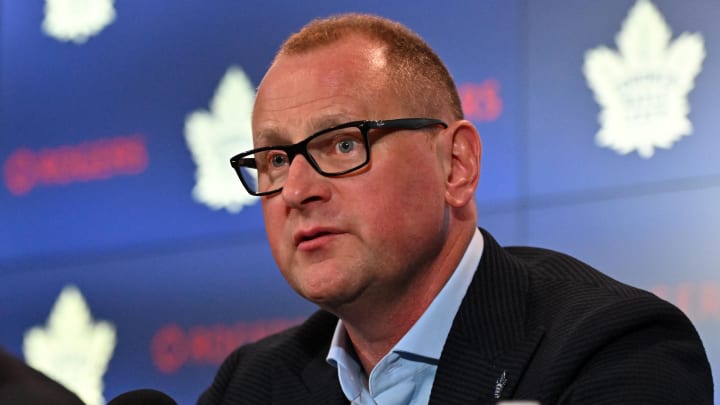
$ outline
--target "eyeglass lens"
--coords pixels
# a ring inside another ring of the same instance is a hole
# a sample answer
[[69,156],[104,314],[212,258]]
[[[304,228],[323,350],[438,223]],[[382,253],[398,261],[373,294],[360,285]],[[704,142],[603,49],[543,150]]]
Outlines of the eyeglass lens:
[[[328,175],[343,173],[363,165],[367,160],[367,152],[366,143],[362,131],[356,127],[347,127],[325,132],[311,138],[304,145],[310,157],[309,163],[317,170],[323,174]],[[246,184],[255,192],[263,193],[282,188],[286,181],[290,165],[296,154],[302,154],[303,150],[285,149],[278,148],[263,151],[244,157],[255,160],[256,169],[240,165],[240,172]],[[303,144],[297,146],[302,149]]]

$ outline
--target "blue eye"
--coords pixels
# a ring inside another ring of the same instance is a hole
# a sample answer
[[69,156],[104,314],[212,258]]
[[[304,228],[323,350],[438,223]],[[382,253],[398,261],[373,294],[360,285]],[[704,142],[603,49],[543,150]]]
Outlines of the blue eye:
[[341,153],[348,153],[354,150],[355,149],[356,141],[354,140],[348,139],[347,139],[339,141],[336,145],[337,150]]
[[282,153],[275,153],[270,156],[269,160],[272,167],[280,167],[288,164],[288,158],[286,154]]

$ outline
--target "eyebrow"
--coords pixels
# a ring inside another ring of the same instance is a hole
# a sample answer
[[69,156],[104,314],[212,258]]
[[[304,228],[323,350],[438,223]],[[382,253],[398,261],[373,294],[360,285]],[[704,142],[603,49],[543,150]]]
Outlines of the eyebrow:
[[339,113],[341,114],[336,114],[324,116],[320,117],[319,119],[311,120],[311,128],[313,128],[313,133],[342,124],[357,120],[348,119],[349,114]]
[[264,129],[254,135],[254,147],[261,147],[270,146],[285,145],[290,143],[285,136],[281,135],[279,131],[274,127]]
[[[293,144],[290,140],[291,135],[285,135],[286,132],[282,130],[275,124],[261,130],[253,136],[256,141],[255,147],[276,146]],[[352,119],[348,119],[348,114],[341,113],[326,115],[310,120],[310,126],[313,130],[309,133],[305,133],[303,139],[322,130],[336,126],[347,122],[356,121]]]

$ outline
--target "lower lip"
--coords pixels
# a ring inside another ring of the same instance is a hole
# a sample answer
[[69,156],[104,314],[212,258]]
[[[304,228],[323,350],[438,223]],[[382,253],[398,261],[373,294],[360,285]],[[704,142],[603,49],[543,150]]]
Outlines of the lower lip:
[[323,248],[333,241],[339,234],[326,234],[321,236],[308,240],[298,243],[298,250],[303,251],[311,251]]

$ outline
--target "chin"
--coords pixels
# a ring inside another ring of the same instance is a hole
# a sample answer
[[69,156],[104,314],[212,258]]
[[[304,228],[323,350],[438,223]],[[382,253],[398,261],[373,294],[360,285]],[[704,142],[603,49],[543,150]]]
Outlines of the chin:
[[335,313],[337,309],[342,307],[355,301],[359,295],[359,293],[353,293],[351,289],[347,288],[327,288],[323,289],[307,289],[303,291],[300,291],[301,296],[322,308],[330,312]]
[[286,278],[295,291],[307,300],[323,308],[335,307],[355,300],[363,290],[362,281],[358,276],[349,270],[347,263],[339,263],[335,260],[324,260],[316,263],[306,263],[302,266],[296,266]]
[[339,294],[335,294],[331,292],[323,291],[305,291],[300,293],[306,300],[310,301],[323,308],[333,307],[344,301],[343,297]]

